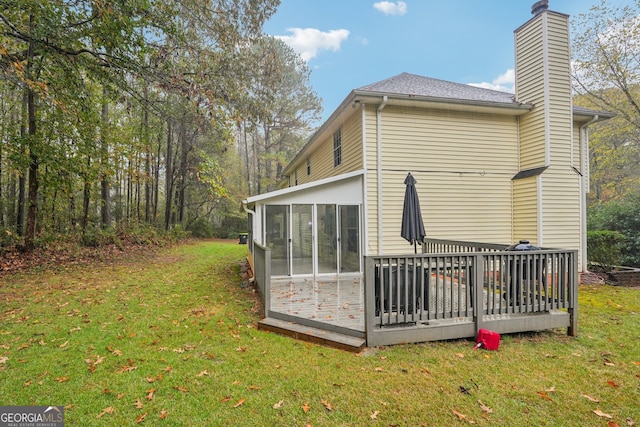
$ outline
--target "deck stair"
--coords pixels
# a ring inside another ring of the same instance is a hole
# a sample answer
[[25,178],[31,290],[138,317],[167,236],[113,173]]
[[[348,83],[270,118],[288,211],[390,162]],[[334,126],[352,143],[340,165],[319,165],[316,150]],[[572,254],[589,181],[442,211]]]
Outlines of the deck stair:
[[258,329],[292,337],[298,340],[314,343],[347,351],[358,353],[365,349],[366,340],[362,338],[351,336],[336,332],[329,331],[289,321],[282,320],[270,317],[267,317],[258,322]]

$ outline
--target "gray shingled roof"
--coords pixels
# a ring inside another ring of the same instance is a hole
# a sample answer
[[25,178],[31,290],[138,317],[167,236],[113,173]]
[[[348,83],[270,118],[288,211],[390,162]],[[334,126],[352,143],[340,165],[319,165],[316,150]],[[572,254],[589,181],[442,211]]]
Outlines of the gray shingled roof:
[[366,92],[415,96],[448,99],[453,99],[495,103],[514,104],[518,105],[513,94],[510,93],[475,87],[466,84],[462,84],[406,73],[402,73],[393,77],[355,89],[356,92]]

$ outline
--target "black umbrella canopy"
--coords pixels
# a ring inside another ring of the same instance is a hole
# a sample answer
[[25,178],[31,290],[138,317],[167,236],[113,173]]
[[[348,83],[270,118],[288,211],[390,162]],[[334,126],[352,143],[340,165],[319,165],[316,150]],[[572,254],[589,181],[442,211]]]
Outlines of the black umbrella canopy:
[[416,182],[415,178],[409,172],[404,182],[406,186],[401,231],[401,236],[414,246],[414,252],[417,252],[417,242],[422,243],[426,234],[422,217],[418,194],[415,186]]

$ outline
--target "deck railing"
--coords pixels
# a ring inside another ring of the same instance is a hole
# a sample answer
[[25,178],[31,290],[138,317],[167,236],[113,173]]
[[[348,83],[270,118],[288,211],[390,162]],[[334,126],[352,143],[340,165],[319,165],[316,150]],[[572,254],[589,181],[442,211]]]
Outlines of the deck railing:
[[253,252],[255,268],[254,275],[256,286],[263,300],[265,314],[268,315],[270,308],[270,297],[271,269],[271,250],[267,247],[253,241]]
[[[568,250],[504,251],[505,245],[494,245],[469,242],[431,241],[426,244],[428,253],[399,256],[366,256],[365,279],[365,319],[368,345],[376,345],[458,338],[474,336],[478,329],[484,327],[504,333],[567,327],[569,335],[576,335],[577,328],[577,252]],[[446,250],[437,254],[433,249]]]

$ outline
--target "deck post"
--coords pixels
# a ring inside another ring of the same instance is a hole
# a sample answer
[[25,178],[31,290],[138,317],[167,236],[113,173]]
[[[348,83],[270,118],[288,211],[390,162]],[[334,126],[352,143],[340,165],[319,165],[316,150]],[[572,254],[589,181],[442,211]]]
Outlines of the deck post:
[[372,345],[375,322],[375,289],[374,266],[374,262],[373,258],[369,256],[365,256],[364,283],[364,288],[365,308],[364,312],[365,316],[365,329],[366,345]]
[[485,266],[484,261],[484,256],[476,252],[473,263],[474,267],[473,273],[474,277],[473,284],[473,314],[476,332],[476,337],[479,330],[483,327],[484,307],[483,301],[484,299],[483,293],[484,283],[484,270]]
[[578,262],[577,251],[572,251],[570,254],[570,258],[567,264],[569,285],[569,301],[570,307],[567,309],[570,316],[570,324],[567,330],[567,335],[574,337],[578,336],[578,273],[577,275],[578,267]]
[[265,254],[265,258],[264,279],[264,297],[263,295],[264,303],[265,315],[268,316],[271,309],[271,249],[266,246]]

